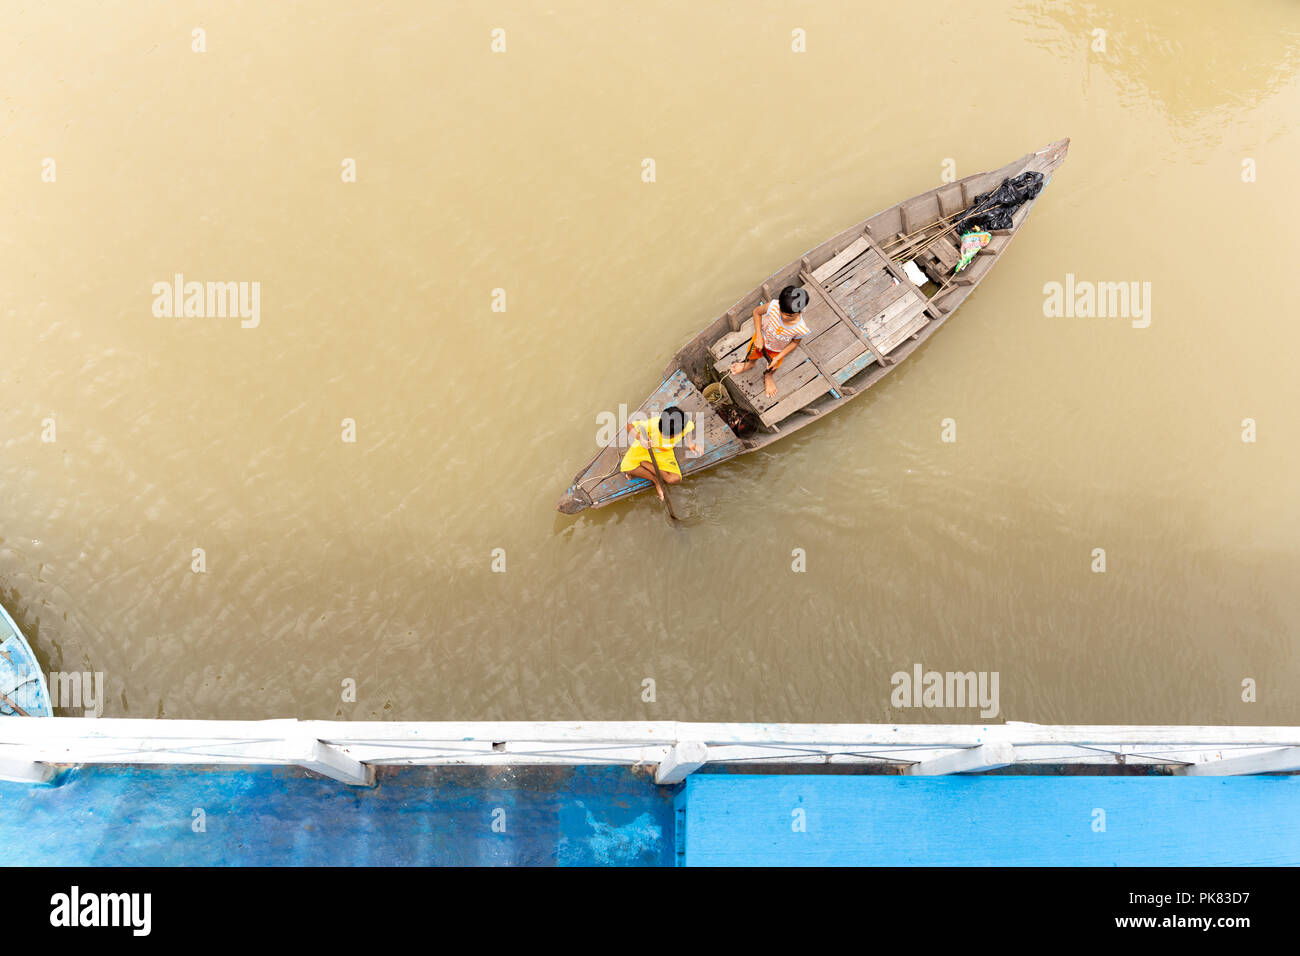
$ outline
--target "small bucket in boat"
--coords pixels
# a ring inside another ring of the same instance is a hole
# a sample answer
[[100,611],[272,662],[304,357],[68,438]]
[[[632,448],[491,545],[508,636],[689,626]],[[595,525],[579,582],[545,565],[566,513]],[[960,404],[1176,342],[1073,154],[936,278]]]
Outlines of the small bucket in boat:
[[723,383],[719,382],[714,382],[704,388],[703,395],[710,405],[716,406],[733,404]]

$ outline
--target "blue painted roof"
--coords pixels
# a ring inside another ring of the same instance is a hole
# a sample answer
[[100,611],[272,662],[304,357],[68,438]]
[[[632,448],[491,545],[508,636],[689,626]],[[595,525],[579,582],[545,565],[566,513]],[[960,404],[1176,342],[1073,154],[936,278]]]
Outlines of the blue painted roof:
[[686,865],[915,865],[938,866],[985,865],[1085,866],[1300,865],[1300,777],[1285,775],[1229,777],[1116,776],[961,776],[939,777],[699,774],[689,777],[677,799],[679,863]]
[[0,781],[0,847],[22,847],[23,865],[175,866],[180,865],[547,865],[672,866],[672,793],[654,784],[649,774],[622,767],[380,768],[376,788],[354,788],[292,768],[117,767],[95,766],[67,771],[43,786]]
[[671,865],[674,859],[687,865],[1300,865],[1300,778],[1282,775],[1226,778],[1083,776],[972,776],[936,777],[695,774],[678,791],[656,786],[648,774],[620,767],[382,768],[376,788],[352,788],[295,768],[103,767],[66,770],[47,786],[0,782],[0,846],[21,846],[28,865]]

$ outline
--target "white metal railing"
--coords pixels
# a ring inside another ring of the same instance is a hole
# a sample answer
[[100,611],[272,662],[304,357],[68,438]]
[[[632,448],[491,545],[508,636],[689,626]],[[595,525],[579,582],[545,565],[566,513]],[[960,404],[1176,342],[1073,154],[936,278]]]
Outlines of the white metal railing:
[[101,718],[4,718],[0,719],[0,779],[47,782],[61,765],[96,764],[299,765],[350,784],[370,785],[378,765],[582,765],[611,764],[653,767],[658,783],[675,783],[705,764],[849,764],[898,768],[904,773],[920,775],[982,771],[1014,764],[1168,765],[1175,773],[1224,775],[1300,771],[1300,728],[1212,726],[1058,726],[1016,722],[992,725],[701,723],[680,722],[374,722],[274,720],[244,721]]

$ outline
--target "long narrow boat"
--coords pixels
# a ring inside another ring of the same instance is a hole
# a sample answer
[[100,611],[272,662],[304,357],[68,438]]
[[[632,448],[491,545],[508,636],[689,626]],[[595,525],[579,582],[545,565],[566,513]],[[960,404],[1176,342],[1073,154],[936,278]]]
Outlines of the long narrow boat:
[[[778,270],[675,353],[664,372],[664,380],[632,417],[654,416],[672,404],[693,416],[698,454],[679,453],[684,478],[769,444],[843,405],[883,378],[938,330],[1003,256],[1040,195],[1037,187],[992,229],[990,242],[959,272],[959,232],[992,206],[990,197],[1011,179],[1046,184],[1066,156],[1070,140],[1063,139],[1002,167],[936,187],[851,226]],[[775,372],[776,396],[767,397],[762,383],[767,360],[736,376],[728,369],[745,355],[752,333],[752,310],[788,285],[802,286],[811,297],[803,316],[810,332]],[[616,502],[651,486],[648,481],[623,475],[617,468],[625,450],[621,431],[577,474],[557,505],[566,515]],[[705,388],[719,381],[725,394],[717,405],[705,400]]]
[[52,716],[51,700],[46,682],[36,657],[16,624],[2,606],[0,606],[0,716]]

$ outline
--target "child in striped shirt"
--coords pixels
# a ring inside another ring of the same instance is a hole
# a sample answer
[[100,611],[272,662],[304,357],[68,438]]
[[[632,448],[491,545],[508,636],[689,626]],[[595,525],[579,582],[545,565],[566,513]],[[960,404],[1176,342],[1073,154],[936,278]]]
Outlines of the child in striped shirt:
[[773,378],[774,373],[786,356],[796,348],[809,331],[801,316],[809,301],[808,293],[802,287],[786,286],[778,297],[765,304],[761,303],[754,308],[753,317],[755,332],[744,360],[733,364],[730,369],[732,374],[739,374],[753,367],[760,356],[767,358],[768,366],[764,373],[765,394],[769,397],[775,396],[777,390]]

